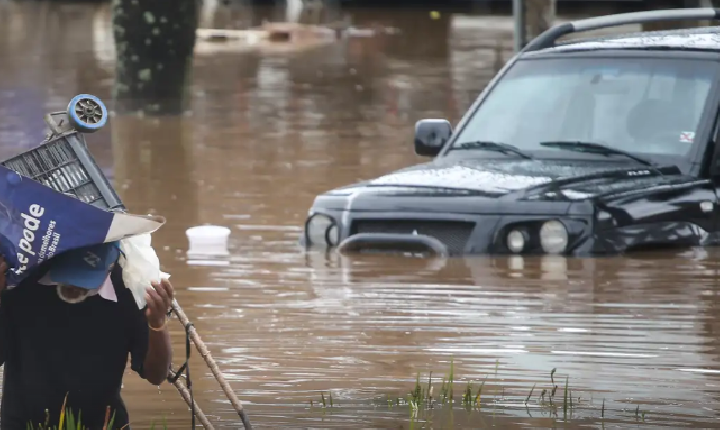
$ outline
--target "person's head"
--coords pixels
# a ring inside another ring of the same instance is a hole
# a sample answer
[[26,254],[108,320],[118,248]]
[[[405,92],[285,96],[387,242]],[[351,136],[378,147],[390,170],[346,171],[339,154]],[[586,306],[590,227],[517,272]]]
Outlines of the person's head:
[[50,266],[47,275],[50,281],[57,285],[58,296],[67,303],[79,303],[92,296],[98,294],[98,290],[104,285],[120,255],[120,251],[117,243],[106,243],[69,251],[60,254],[49,261]]

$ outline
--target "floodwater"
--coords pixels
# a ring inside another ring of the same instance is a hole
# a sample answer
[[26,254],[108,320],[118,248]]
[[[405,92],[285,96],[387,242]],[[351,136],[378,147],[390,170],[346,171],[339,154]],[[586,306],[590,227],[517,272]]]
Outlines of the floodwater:
[[[434,21],[427,10],[350,10],[355,23],[396,26],[400,34],[353,38],[323,46],[296,46],[283,50],[198,45],[189,113],[181,117],[149,118],[114,116],[106,129],[88,137],[89,146],[132,212],[165,214],[169,222],[153,238],[164,268],[171,273],[180,303],[199,331],[257,428],[329,427],[364,428],[603,427],[635,426],[718,427],[720,387],[720,296],[718,250],[693,249],[685,252],[587,260],[498,258],[433,261],[367,257],[350,259],[302,252],[296,245],[307,209],[318,192],[422,161],[411,152],[412,125],[420,118],[443,117],[456,121],[499,66],[511,55],[511,25],[507,17],[444,13]],[[94,93],[111,104],[114,59],[107,6],[0,2],[0,151],[4,157],[33,146],[43,138],[43,113],[62,110],[76,93]],[[190,412],[170,384],[156,389],[128,372],[123,392],[136,428],[149,428],[151,421],[166,418],[171,428],[190,428]],[[440,379],[447,378],[452,358],[457,400],[470,381],[474,391],[485,380],[480,410],[435,408],[412,417],[410,408],[391,399],[406,396],[419,372],[425,385],[432,370],[435,399],[440,398]],[[217,428],[239,429],[239,420],[195,350],[190,367],[196,401]],[[209,223],[230,227],[230,257],[221,265],[188,264],[186,228]],[[252,11],[235,5],[229,12],[206,13],[204,24],[240,28],[281,17],[282,11]],[[550,371],[555,368],[555,412],[537,403],[543,390],[551,388]],[[179,324],[173,325],[176,364],[184,358],[184,331]],[[562,405],[566,377],[574,406],[565,421]]]

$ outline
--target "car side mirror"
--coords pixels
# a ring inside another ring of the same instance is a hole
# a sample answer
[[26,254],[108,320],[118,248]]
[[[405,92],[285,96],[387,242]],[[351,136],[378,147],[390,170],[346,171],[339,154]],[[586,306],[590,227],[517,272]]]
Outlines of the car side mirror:
[[416,154],[422,156],[433,157],[437,155],[448,141],[452,134],[452,126],[449,121],[440,119],[427,119],[416,122],[415,129],[414,145]]

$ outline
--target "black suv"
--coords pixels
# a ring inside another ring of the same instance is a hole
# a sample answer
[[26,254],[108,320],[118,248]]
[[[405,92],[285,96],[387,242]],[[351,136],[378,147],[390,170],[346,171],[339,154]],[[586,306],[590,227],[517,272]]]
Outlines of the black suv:
[[720,27],[711,27],[613,36],[589,40],[558,41],[563,35],[620,25],[679,20],[719,20],[720,9],[701,8],[641,12],[597,17],[555,26],[535,39],[509,61],[478,97],[454,130],[448,121],[434,119],[418,121],[415,130],[415,153],[434,158],[432,161],[328,192],[316,198],[307,219],[301,243],[308,247],[337,248],[342,252],[392,252],[448,255],[469,254],[538,254],[591,255],[660,247],[681,247],[715,244],[718,240],[720,166],[716,144],[720,135]]

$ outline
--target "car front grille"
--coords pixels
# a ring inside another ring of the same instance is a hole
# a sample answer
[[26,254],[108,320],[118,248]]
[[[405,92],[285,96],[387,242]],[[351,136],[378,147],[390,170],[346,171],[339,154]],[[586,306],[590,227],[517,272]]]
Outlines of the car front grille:
[[438,221],[416,220],[356,220],[352,225],[351,234],[368,233],[378,233],[411,234],[415,233],[430,236],[435,238],[441,242],[447,247],[450,254],[459,254],[463,252],[470,235],[475,227],[475,223],[458,221]]

